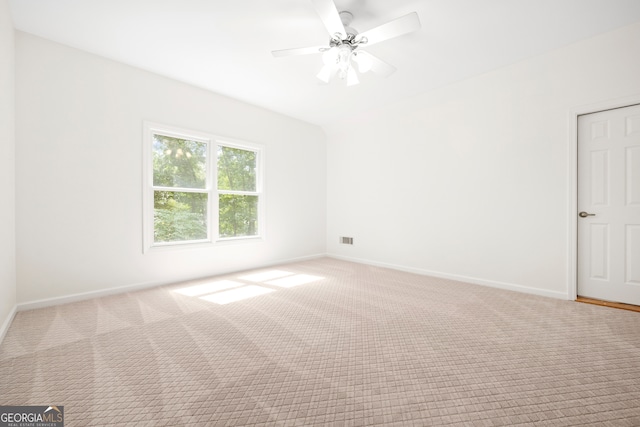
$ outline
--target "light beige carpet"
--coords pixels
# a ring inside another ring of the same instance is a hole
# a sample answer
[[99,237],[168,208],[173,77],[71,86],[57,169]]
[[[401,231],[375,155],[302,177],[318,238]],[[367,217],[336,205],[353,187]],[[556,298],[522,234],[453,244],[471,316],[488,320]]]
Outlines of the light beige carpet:
[[376,425],[581,426],[585,425],[640,426],[640,313],[527,295],[328,259],[317,260],[18,313],[0,349],[0,405],[64,405],[67,426],[112,425],[140,426],[219,425]]

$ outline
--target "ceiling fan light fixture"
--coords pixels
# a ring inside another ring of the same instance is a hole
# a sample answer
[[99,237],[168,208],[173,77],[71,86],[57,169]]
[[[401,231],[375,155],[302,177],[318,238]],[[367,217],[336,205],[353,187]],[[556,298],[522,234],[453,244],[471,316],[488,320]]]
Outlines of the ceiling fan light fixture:
[[[328,83],[332,75],[336,74],[338,78],[354,81],[354,77],[349,77],[354,70],[351,62],[354,57],[353,47],[347,44],[341,44],[332,47],[323,53],[322,57],[324,65],[320,72],[316,76],[325,83]],[[356,75],[355,80],[358,80]]]
[[338,47],[337,64],[340,71],[347,73],[351,66],[352,49],[350,45],[343,44]]
[[331,65],[325,64],[318,74],[316,76],[318,79],[325,83],[329,83],[332,73],[332,69]]
[[359,80],[356,72],[354,68],[350,68],[347,72],[347,81],[346,86],[351,86],[359,84]]

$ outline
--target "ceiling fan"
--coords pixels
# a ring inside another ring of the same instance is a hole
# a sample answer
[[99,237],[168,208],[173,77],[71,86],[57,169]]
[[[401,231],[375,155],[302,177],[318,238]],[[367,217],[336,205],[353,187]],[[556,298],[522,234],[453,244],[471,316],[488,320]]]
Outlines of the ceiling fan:
[[321,46],[297,48],[271,51],[274,57],[279,57],[317,53],[322,53],[324,66],[316,77],[327,84],[335,74],[339,79],[346,79],[347,86],[358,84],[359,80],[352,61],[357,64],[359,73],[371,71],[384,77],[391,75],[397,69],[361,48],[365,46],[369,46],[419,29],[421,25],[417,13],[413,12],[362,33],[349,26],[353,19],[353,14],[347,11],[339,12],[332,0],[311,0],[322,21],[329,33],[330,37],[328,46]]

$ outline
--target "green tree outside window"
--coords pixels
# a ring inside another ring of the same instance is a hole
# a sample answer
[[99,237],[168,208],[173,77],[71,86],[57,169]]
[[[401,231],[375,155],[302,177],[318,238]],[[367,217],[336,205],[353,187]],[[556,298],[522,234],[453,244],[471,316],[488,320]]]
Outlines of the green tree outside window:
[[209,224],[211,197],[211,190],[218,192],[218,234],[220,238],[248,237],[258,235],[258,214],[259,200],[257,174],[257,151],[249,150],[217,144],[216,173],[215,177],[211,172],[212,166],[208,157],[212,143],[168,136],[153,132],[152,137],[153,177],[153,243],[165,243],[195,241],[205,241],[209,236]]
[[224,238],[233,237],[253,236],[258,234],[258,196],[254,194],[257,186],[256,177],[257,153],[253,151],[219,145],[217,155],[217,169],[219,200],[219,235]]

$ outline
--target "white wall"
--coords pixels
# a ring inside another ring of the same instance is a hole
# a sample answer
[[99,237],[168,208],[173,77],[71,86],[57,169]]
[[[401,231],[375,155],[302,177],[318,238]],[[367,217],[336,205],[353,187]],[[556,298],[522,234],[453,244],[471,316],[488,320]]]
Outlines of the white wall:
[[[357,120],[326,128],[328,143],[328,212],[327,251],[332,255],[481,283],[563,298],[569,295],[570,243],[570,177],[571,113],[577,106],[610,100],[640,93],[640,23],[494,71],[362,116]],[[354,236],[354,246],[337,245],[338,236]]]
[[15,154],[14,119],[15,108],[14,97],[14,32],[7,0],[0,0],[0,194],[2,198],[0,202],[0,343],[13,315],[16,303],[16,260],[15,237],[15,179],[14,174]]
[[[194,87],[23,33],[16,32],[16,115],[17,261],[18,304],[126,286],[160,283],[211,275],[325,253],[326,207],[326,150],[324,133],[320,128]],[[151,121],[259,143],[266,147],[266,242],[142,254],[142,120]]]

